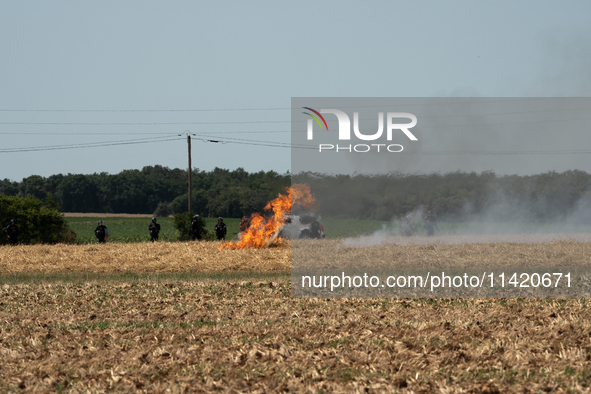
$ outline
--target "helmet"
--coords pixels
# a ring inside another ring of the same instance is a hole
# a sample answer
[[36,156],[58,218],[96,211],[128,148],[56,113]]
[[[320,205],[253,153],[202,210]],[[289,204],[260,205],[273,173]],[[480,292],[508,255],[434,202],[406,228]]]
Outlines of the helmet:
[[193,220],[195,220],[200,217],[199,216],[198,214],[193,216]]
[[432,211],[430,210],[429,209],[428,214],[432,214]]
[[247,219],[247,216],[243,216],[243,219]]
[[11,219],[10,222],[12,224],[16,222],[16,220],[15,219]]
[[100,219],[98,222],[98,225],[102,225],[103,223],[102,219],[101,221]]
[[223,221],[223,219],[224,218],[220,217],[217,219]]
[[157,220],[155,216],[154,218],[153,216],[152,221],[156,221]]

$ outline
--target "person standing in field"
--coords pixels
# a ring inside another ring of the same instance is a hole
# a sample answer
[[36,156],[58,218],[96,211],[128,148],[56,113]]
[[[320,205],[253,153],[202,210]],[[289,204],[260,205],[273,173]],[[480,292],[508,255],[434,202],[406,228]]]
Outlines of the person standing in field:
[[8,240],[11,245],[16,245],[18,242],[19,232],[18,228],[16,224],[16,220],[15,219],[11,219],[9,224],[6,229],[7,236]]
[[201,240],[201,231],[199,219],[199,215],[194,215],[192,221],[190,228],[190,234],[191,240],[195,241],[196,240]]
[[222,217],[218,217],[218,223],[217,223],[214,228],[218,240],[223,240],[225,241],[227,230],[227,229]]
[[105,243],[106,241],[105,239],[107,227],[104,224],[102,220],[98,220],[98,225],[94,232],[96,237],[97,238],[99,243]]
[[248,216],[243,216],[243,217],[239,225],[239,230],[238,239],[240,239],[242,238],[242,234],[248,230],[249,226],[249,221],[247,217]]
[[161,227],[156,221],[157,221],[156,217],[153,217],[151,222],[148,228],[150,235],[150,241],[153,242],[158,241],[159,232]]
[[438,228],[435,217],[433,215],[432,211],[428,211],[428,214],[424,221],[424,227],[427,231],[427,235],[429,236],[433,236],[434,234],[434,229],[438,230]]

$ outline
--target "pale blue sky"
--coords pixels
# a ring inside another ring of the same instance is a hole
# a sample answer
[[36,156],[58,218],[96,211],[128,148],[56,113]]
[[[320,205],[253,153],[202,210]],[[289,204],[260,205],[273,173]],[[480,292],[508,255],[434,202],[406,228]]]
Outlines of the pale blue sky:
[[[208,133],[218,139],[241,138],[250,141],[290,143],[290,97],[429,97],[466,96],[493,97],[550,96],[591,96],[591,1],[395,1],[207,2],[188,1],[154,2],[144,0],[87,2],[37,1],[3,2],[0,11],[0,156],[0,177],[18,181],[33,174],[116,172],[155,164],[183,168],[187,166],[186,138],[176,136],[188,130],[192,133]],[[193,141],[193,166],[208,171],[216,166],[231,169],[242,167],[249,171],[274,170],[283,173],[291,167],[289,148],[253,145],[204,143]],[[61,150],[4,153],[8,149],[160,138],[176,141]],[[250,111],[178,111],[217,109],[264,109],[272,110]]]

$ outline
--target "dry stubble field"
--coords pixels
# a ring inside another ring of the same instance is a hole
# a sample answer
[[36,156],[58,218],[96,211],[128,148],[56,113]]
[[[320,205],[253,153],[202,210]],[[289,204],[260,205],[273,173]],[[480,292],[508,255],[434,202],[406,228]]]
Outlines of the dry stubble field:
[[[4,284],[0,288],[0,391],[135,392],[190,392],[209,391],[232,392],[394,392],[587,392],[591,377],[591,319],[588,300],[484,299],[291,299],[289,275],[290,245],[255,251],[218,251],[215,244],[160,243],[155,244],[1,247],[0,264]],[[536,244],[463,245],[466,259],[478,250],[477,259],[493,259],[487,253],[502,253],[526,260],[533,258],[524,249],[535,250],[535,258],[568,258],[565,251],[572,250],[584,256],[590,245],[570,240]],[[109,272],[173,272],[168,279],[143,278],[126,281]],[[197,273],[210,271],[243,272],[243,278],[212,279]],[[398,246],[401,255],[425,258],[424,245]],[[432,245],[428,255],[448,256],[457,245]],[[248,279],[251,271],[277,273],[271,280]],[[96,280],[75,280],[76,276],[91,272]],[[39,273],[54,273],[51,279],[39,280]],[[70,275],[66,281],[55,279],[61,272]],[[195,277],[181,276],[190,270]]]

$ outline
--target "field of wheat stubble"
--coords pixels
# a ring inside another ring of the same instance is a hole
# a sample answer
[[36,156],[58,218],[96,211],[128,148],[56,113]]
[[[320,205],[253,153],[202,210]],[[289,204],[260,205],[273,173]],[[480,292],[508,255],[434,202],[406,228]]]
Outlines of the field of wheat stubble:
[[[550,299],[496,298],[490,299],[292,298],[289,272],[292,250],[289,241],[277,247],[254,250],[218,250],[218,243],[176,243],[97,245],[37,245],[0,248],[0,271],[4,277],[0,290],[0,387],[2,391],[123,392],[270,392],[562,392],[587,392],[591,377],[591,318],[588,299]],[[463,264],[507,263],[529,265],[545,259],[563,263],[589,259],[591,248],[587,243],[566,240],[537,243],[443,244],[392,245],[384,249],[388,254],[395,253],[396,261],[434,265],[452,258]],[[152,278],[97,280],[118,273],[180,273],[188,271],[204,274],[203,278],[156,280]],[[322,254],[337,246],[310,240],[319,266],[331,264],[330,257]],[[372,261],[387,260],[371,248],[354,248],[346,252]],[[209,278],[205,274],[215,272],[240,273],[240,277]],[[251,275],[263,272],[277,273],[273,279],[259,280]],[[19,281],[6,279],[18,275]],[[46,273],[48,280],[38,280]]]

